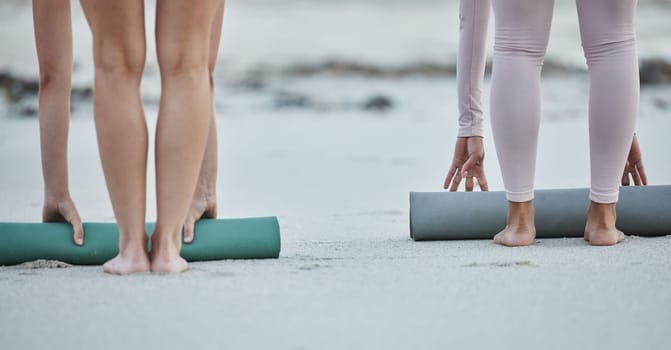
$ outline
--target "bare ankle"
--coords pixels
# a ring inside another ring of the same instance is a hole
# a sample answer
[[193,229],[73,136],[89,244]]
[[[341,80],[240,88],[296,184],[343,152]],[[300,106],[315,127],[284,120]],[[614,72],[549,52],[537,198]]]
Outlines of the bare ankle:
[[514,202],[508,201],[508,225],[512,227],[532,228],[534,225],[534,210],[532,201],[522,202]]
[[147,244],[148,240],[146,232],[143,230],[136,233],[127,233],[119,232],[119,248],[120,252],[125,251],[136,251],[140,250],[147,251]]
[[175,239],[176,234],[168,234],[170,231],[155,231],[152,236],[151,263],[151,272],[168,273],[182,272],[188,269],[188,263],[180,256],[181,244],[181,240],[179,236]]
[[147,250],[147,239],[145,234],[143,239],[139,237],[135,239],[124,234],[121,234],[119,241],[119,254],[114,258],[106,262],[103,266],[103,271],[113,274],[124,275],[134,273],[150,271],[150,265],[149,256]]
[[616,220],[616,203],[597,203],[592,201],[589,206],[587,215],[589,223],[605,228],[614,228]]
[[179,255],[181,248],[181,238],[179,234],[172,232],[155,230],[151,238],[152,245],[151,252],[152,257],[158,254],[163,255]]

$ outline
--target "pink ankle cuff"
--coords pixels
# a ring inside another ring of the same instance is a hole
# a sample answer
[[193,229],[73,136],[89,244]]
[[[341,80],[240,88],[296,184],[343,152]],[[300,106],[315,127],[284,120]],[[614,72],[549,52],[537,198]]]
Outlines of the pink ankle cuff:
[[619,197],[619,191],[612,192],[606,193],[596,193],[595,191],[591,190],[590,191],[589,199],[594,202],[604,204],[616,203],[618,201]]
[[506,191],[506,197],[508,201],[515,202],[526,202],[534,199],[534,190],[529,190],[531,191],[519,192]]

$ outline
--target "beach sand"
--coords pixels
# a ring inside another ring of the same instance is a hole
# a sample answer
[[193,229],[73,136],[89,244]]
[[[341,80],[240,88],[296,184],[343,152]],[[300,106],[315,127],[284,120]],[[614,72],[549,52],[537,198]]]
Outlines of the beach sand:
[[391,349],[415,348],[430,349],[460,348],[505,349],[666,349],[671,342],[668,326],[671,321],[671,303],[669,265],[671,261],[671,237],[645,239],[631,238],[613,248],[591,248],[580,239],[539,240],[534,247],[509,249],[484,241],[414,243],[400,236],[377,240],[369,239],[294,241],[291,230],[285,230],[284,249],[280,260],[192,263],[190,271],[180,275],[137,275],[126,277],[104,275],[97,266],[50,269],[31,269],[23,267],[7,267],[0,269],[0,338],[5,349],[108,349],[112,348],[211,349],[342,349],[346,348]]
[[[538,240],[533,247],[505,248],[486,241],[412,242],[408,230],[408,192],[440,190],[450,162],[456,134],[456,82],[449,74],[369,77],[362,71],[340,75],[333,71],[303,76],[287,73],[287,69],[340,60],[387,72],[444,60],[449,69],[456,46],[456,1],[396,1],[388,7],[374,1],[317,2],[293,1],[294,6],[274,6],[272,1],[231,2],[227,10],[216,88],[220,146],[218,194],[220,217],[278,216],[283,236],[280,259],[192,263],[188,272],[178,275],[109,276],[99,266],[83,267],[44,261],[0,268],[0,349],[144,348],[254,349],[443,349],[447,348],[554,349],[671,349],[671,236],[654,238],[630,237],[616,247],[591,247],[581,239]],[[575,27],[575,9],[559,1],[548,60],[568,67],[545,78],[543,85],[543,111],[536,177],[537,188],[588,187],[587,76],[574,69],[583,63]],[[37,119],[25,108],[36,105],[32,95],[17,101],[0,98],[0,221],[39,221],[42,192]],[[99,161],[90,98],[74,98],[69,151],[71,193],[85,221],[114,221]],[[650,184],[671,184],[671,138],[671,85],[644,86],[637,130]],[[0,14],[7,29],[0,32],[3,45],[0,68],[18,77],[36,78],[29,2],[16,0],[0,4]],[[643,57],[671,58],[667,42],[669,1],[641,2],[640,48]],[[92,82],[89,35],[79,7],[75,5],[75,86],[86,88]],[[158,78],[151,39],[143,92],[152,141],[157,109]],[[485,163],[491,191],[503,189],[488,124]],[[149,151],[147,221],[155,220],[153,151]]]
[[[448,117],[455,108],[453,100],[437,105],[436,96],[454,94],[454,81],[407,81],[399,84],[381,81],[377,87],[400,103],[388,113],[372,114],[357,110],[329,112],[282,110],[261,107],[249,114],[220,113],[219,133],[221,141],[219,197],[222,217],[279,215],[283,244],[280,260],[192,263],[190,271],[180,275],[142,275],[120,277],[103,274],[99,266],[50,268],[48,263],[0,268],[0,339],[6,349],[71,348],[186,348],[368,349],[469,347],[474,348],[559,348],[664,349],[671,343],[667,325],[671,324],[671,237],[647,238],[631,237],[617,247],[593,248],[580,239],[539,240],[532,248],[503,248],[489,241],[413,242],[408,237],[408,191],[413,190],[439,190],[449,161],[456,124]],[[585,115],[586,97],[580,90],[584,76],[548,80],[546,116],[565,115],[574,107],[575,117],[544,118],[538,164],[539,188],[584,187],[588,184],[587,132]],[[3,193],[0,199],[0,220],[39,220],[41,198],[37,125],[34,120],[0,119],[0,158]],[[73,196],[87,221],[113,220],[98,160],[92,119],[75,116],[71,130],[71,184]],[[671,184],[671,168],[666,160],[670,142],[663,130],[671,130],[669,113],[644,102],[638,132],[651,184]],[[356,94],[348,85],[351,81],[315,80],[286,83],[296,89],[308,91],[328,82],[346,94]],[[487,169],[493,191],[502,187],[495,156],[487,159]],[[154,219],[153,165],[150,159],[148,220]],[[643,91],[643,101],[666,95],[667,87]],[[553,102],[553,96],[575,101],[575,107]],[[486,153],[494,155],[489,133]]]

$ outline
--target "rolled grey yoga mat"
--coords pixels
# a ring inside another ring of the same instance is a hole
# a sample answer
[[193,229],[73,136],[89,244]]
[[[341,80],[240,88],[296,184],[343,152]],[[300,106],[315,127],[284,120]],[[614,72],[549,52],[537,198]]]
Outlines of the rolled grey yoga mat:
[[[410,192],[410,236],[415,241],[430,240],[489,239],[505,227],[507,206],[504,192]],[[658,236],[671,234],[671,186],[637,186],[621,188],[619,201],[617,205],[617,227],[627,234],[643,236]],[[589,204],[589,189],[557,189],[553,190],[536,190],[534,201],[537,238],[583,237],[586,220],[586,211]]]

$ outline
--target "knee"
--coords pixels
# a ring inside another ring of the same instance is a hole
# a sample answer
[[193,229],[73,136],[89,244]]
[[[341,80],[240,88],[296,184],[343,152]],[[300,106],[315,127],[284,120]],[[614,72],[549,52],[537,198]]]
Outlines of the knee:
[[212,71],[210,71],[209,74],[209,82],[210,90],[213,91],[214,91],[214,76]]
[[632,58],[636,56],[636,41],[635,36],[632,32],[630,35],[625,35],[614,37],[601,37],[600,40],[586,41],[583,42],[583,48],[586,61],[588,65],[601,61],[605,59],[610,60],[626,57]]
[[72,69],[70,64],[56,62],[54,63],[41,63],[39,67],[39,86],[40,90],[59,89],[57,90],[69,91],[71,84],[71,75]]
[[210,74],[210,76],[214,76],[213,75],[215,69],[216,63],[216,57],[214,58],[210,58],[208,61],[208,70]]
[[162,64],[160,67],[161,76],[163,80],[180,79],[198,80],[201,81],[204,79],[208,81],[208,86],[213,87],[213,80],[212,76],[209,72],[206,64],[201,64],[182,62],[168,65]]
[[512,58],[519,58],[528,59],[533,61],[542,62],[546,53],[547,46],[545,42],[511,40],[509,39],[497,37],[495,43],[494,50],[497,55]]
[[214,89],[214,77],[215,61],[214,63],[211,59],[208,65],[209,81],[211,90],[212,89]]
[[145,62],[145,50],[138,48],[128,48],[107,46],[103,46],[97,49],[95,60],[96,71],[108,77],[123,77],[140,79],[144,70]]
[[168,79],[175,77],[197,77],[212,80],[212,72],[207,55],[203,53],[199,53],[198,50],[182,50],[178,51],[175,51],[159,54],[159,65],[161,76]]

